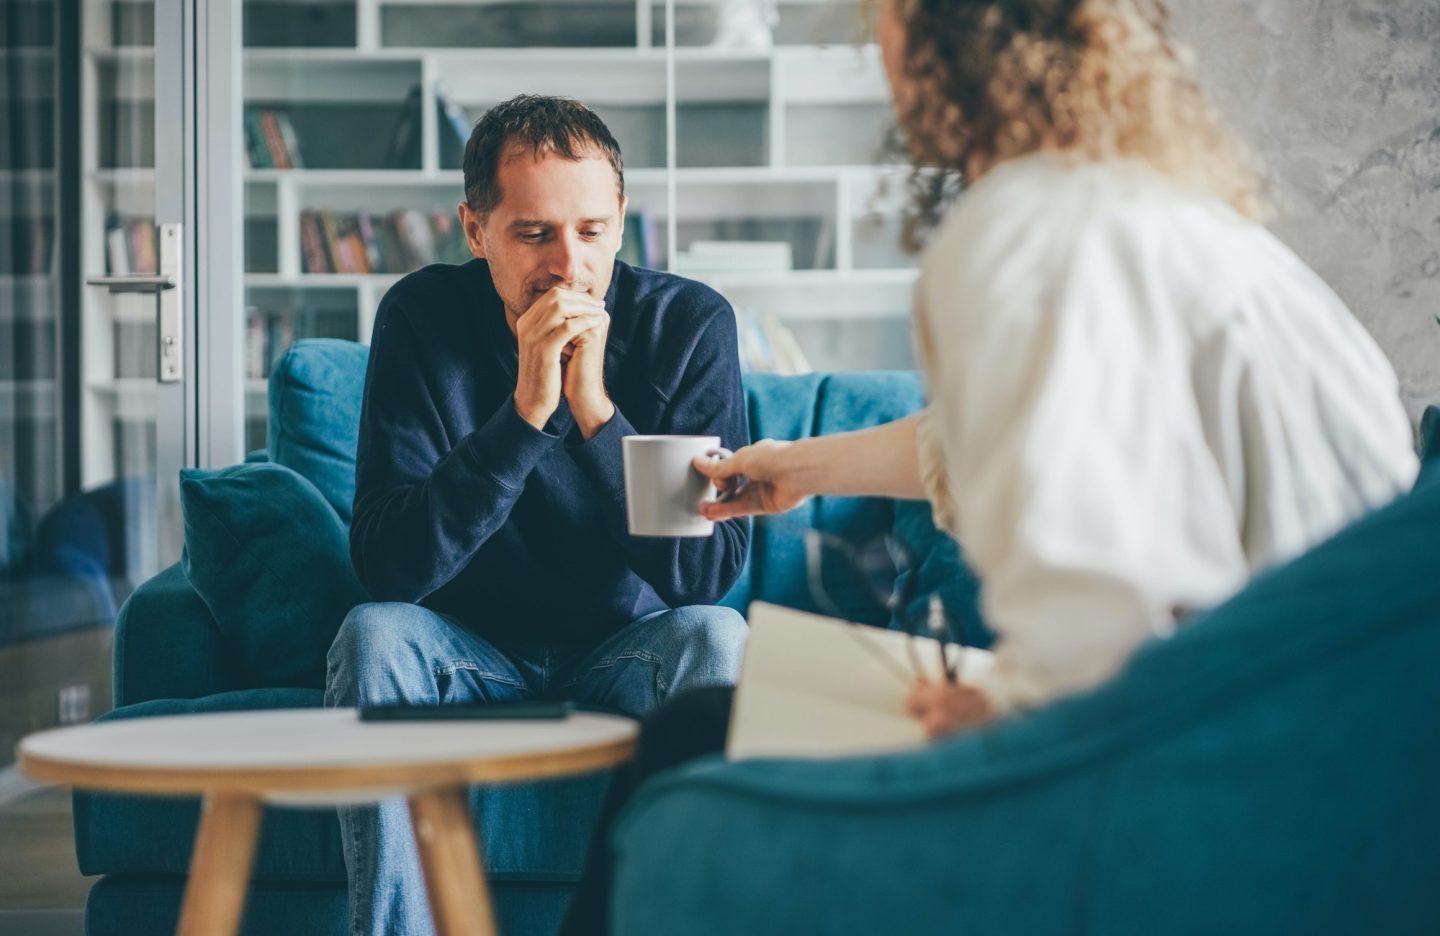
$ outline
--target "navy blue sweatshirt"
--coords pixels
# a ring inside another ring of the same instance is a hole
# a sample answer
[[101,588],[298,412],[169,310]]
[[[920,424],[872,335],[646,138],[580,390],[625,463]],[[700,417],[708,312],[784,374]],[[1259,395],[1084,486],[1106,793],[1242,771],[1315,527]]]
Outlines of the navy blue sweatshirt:
[[617,415],[586,442],[563,401],[543,432],[520,418],[513,404],[519,353],[485,260],[462,265],[432,265],[405,277],[387,292],[379,307],[372,339],[359,436],[350,554],[359,577],[376,600],[412,602],[458,618],[483,637],[505,641],[591,644],[640,616],[672,606],[715,603],[728,591],[743,567],[751,531],[747,521],[723,523],[707,538],[640,538],[627,535],[621,439],[630,434],[716,435],[732,450],[749,442],[734,315],[724,298],[701,283],[617,263],[605,303],[612,317],[605,357],[605,381]]

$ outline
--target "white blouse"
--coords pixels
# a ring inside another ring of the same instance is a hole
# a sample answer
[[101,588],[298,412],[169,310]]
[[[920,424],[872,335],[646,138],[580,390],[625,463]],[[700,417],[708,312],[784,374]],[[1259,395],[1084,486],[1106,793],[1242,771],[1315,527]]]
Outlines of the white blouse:
[[939,525],[956,537],[983,582],[984,613],[997,636],[995,669],[980,685],[998,711],[1026,707],[1097,684],[1115,673],[1147,636],[1171,633],[1179,614],[1225,600],[1261,568],[1294,556],[1359,515],[1409,488],[1418,470],[1410,424],[1399,401],[1396,375],[1378,347],[1324,282],[1271,234],[1217,200],[1192,194],[1138,163],[1067,165],[1040,154],[1000,164],[960,197],[927,248],[917,289],[916,334],[930,399],[919,430],[920,461]]

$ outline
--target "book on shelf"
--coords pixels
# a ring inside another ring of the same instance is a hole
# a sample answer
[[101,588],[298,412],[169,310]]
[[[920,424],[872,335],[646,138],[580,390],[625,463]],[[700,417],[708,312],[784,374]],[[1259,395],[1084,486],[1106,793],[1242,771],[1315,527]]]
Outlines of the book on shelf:
[[741,370],[748,372],[793,375],[810,373],[814,370],[793,331],[776,314],[742,307],[736,310],[736,316]]
[[354,340],[358,337],[357,315],[354,309],[317,308],[305,306],[272,309],[250,304],[246,309],[245,342],[245,358],[246,378],[254,380],[267,379],[277,359],[299,338],[323,337]]
[[249,165],[255,169],[295,169],[304,167],[297,133],[287,112],[271,108],[245,107],[243,115],[244,138]]
[[300,239],[302,270],[309,274],[333,273],[354,274],[402,274],[432,263],[464,263],[472,257],[456,218],[448,212],[402,209],[383,214],[366,212],[340,213],[322,209],[305,209],[300,214]]
[[[417,83],[410,88],[396,118],[384,166],[390,169],[416,169],[422,166],[423,134],[422,104],[424,99],[423,87]],[[463,154],[473,128],[473,122],[463,107],[447,97],[443,91],[437,88],[433,98],[436,120],[438,165],[445,168],[457,168],[463,165]]]
[[463,154],[473,128],[473,122],[462,107],[446,97],[443,91],[437,89],[435,98],[438,138],[438,164],[442,167],[460,167],[463,163]]
[[687,250],[677,253],[674,271],[686,275],[696,275],[730,273],[759,273],[788,272],[794,269],[792,244],[788,241],[693,241]]
[[144,274],[154,274],[158,268],[155,226],[152,218],[132,217],[111,214],[106,220],[105,239],[107,272],[113,275]]
[[246,310],[245,359],[247,379],[267,379],[272,366],[282,353],[294,342],[296,335],[294,316],[290,311],[272,311],[249,305]]
[[422,164],[422,143],[423,125],[421,111],[423,88],[417,84],[410,88],[397,116],[384,166],[389,169],[419,169]]
[[618,259],[632,266],[652,269],[661,262],[658,237],[658,229],[654,216],[647,212],[627,212],[625,219],[625,227]]

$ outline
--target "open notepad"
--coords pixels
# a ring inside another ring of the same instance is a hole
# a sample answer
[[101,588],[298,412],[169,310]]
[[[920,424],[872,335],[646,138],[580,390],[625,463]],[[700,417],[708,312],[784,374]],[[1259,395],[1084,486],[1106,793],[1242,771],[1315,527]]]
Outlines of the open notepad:
[[[827,757],[898,750],[923,744],[927,738],[919,722],[905,712],[905,698],[915,681],[916,661],[930,680],[942,680],[940,652],[936,640],[871,627],[757,602],[748,611],[750,630],[735,698],[726,750],[729,759],[760,757]],[[966,648],[960,678],[965,681],[977,680],[994,662],[988,651]]]

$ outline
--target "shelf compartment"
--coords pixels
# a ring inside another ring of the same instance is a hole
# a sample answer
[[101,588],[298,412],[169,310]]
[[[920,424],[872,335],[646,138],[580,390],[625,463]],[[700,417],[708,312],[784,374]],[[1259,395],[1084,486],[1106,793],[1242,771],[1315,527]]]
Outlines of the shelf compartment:
[[665,64],[663,56],[637,54],[634,50],[578,49],[571,51],[541,49],[510,53],[499,51],[481,56],[473,54],[435,54],[436,82],[450,98],[468,107],[486,108],[519,94],[563,95],[577,97],[589,103],[615,104],[662,103],[665,99]]
[[[778,21],[772,30],[772,39],[775,46],[855,43],[862,33],[861,3],[857,0],[781,0],[778,6]],[[676,0],[676,43],[680,46],[708,46],[716,40],[719,11],[725,0]],[[652,32],[649,43],[662,47],[665,43],[665,4],[651,3]]]
[[908,171],[900,170],[886,174],[849,178],[847,195],[853,267],[857,269],[882,269],[913,266],[918,262],[916,257],[905,252],[901,245],[902,222],[908,199]]
[[796,269],[828,269],[836,266],[837,201],[836,186],[833,182],[764,182],[741,186],[720,184],[688,183],[677,186],[677,247],[686,252],[694,241],[785,241],[790,242]]
[[757,167],[771,163],[770,127],[771,69],[769,61],[764,59],[695,59],[677,63],[675,74],[677,166],[682,168],[703,167]]
[[287,102],[311,101],[322,102],[402,102],[409,89],[421,82],[421,65],[418,57],[396,57],[308,54],[296,56],[260,52],[245,55],[243,86],[246,101]]
[[445,46],[478,48],[589,46],[633,48],[637,45],[636,5],[634,0],[597,0],[581,3],[574,0],[512,0],[508,2],[487,1],[482,3],[408,2],[381,2],[379,13],[380,43],[387,47]]
[[355,47],[357,40],[357,13],[355,1],[294,3],[290,0],[244,0],[243,17],[243,42],[246,47]]

